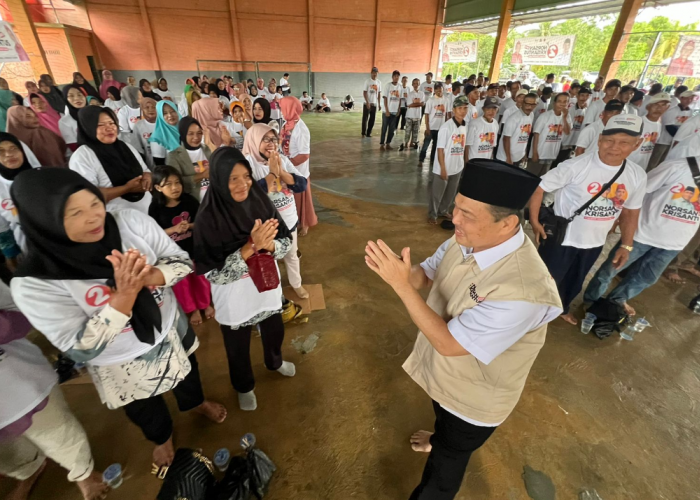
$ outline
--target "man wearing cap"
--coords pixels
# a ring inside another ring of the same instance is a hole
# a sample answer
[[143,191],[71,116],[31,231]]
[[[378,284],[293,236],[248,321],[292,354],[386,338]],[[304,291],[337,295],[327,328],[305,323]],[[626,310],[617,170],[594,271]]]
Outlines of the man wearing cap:
[[474,120],[469,123],[467,133],[465,159],[467,162],[471,159],[493,159],[494,151],[497,141],[498,130],[499,126],[495,118],[499,108],[497,97],[490,96],[485,98],[483,106],[483,115]]
[[498,146],[497,155],[497,159],[515,166],[520,166],[521,161],[525,158],[526,151],[532,128],[532,124],[533,120],[532,113],[536,105],[537,96],[534,94],[528,94],[523,97],[521,108],[513,113],[508,119],[503,119],[504,127],[502,136]]
[[371,137],[371,133],[374,125],[377,108],[380,104],[381,94],[381,82],[377,79],[378,73],[378,68],[372,67],[371,76],[365,83],[363,93],[365,104],[363,107],[362,124],[362,137]]
[[[664,161],[676,134],[683,123],[691,116],[693,111],[689,106],[693,99],[694,93],[687,91],[680,94],[678,105],[670,107],[661,118],[661,133],[655,147],[649,162],[649,170],[653,169],[660,163]],[[668,94],[662,93],[660,95],[665,95],[668,99]]]
[[467,128],[465,118],[467,111],[467,98],[459,95],[453,102],[452,118],[444,123],[439,130],[437,138],[437,154],[433,163],[429,202],[428,223],[433,225],[437,224],[437,217],[450,217],[461,173],[464,168],[464,159]]
[[434,95],[428,99],[425,108],[425,132],[423,144],[419,156],[419,165],[421,165],[426,157],[428,148],[432,142],[430,161],[432,166],[434,161],[437,144],[438,131],[445,122],[447,114],[447,107],[448,99],[443,94],[443,85],[439,82],[435,82],[434,87]]
[[384,112],[382,115],[382,125],[380,137],[380,149],[392,149],[391,142],[394,136],[396,129],[398,120],[400,103],[402,91],[402,87],[399,83],[400,71],[394,70],[392,74],[392,81],[387,86],[384,93]]
[[661,128],[660,119],[669,108],[670,104],[670,96],[665,93],[660,93],[650,99],[647,105],[647,112],[643,118],[642,143],[629,157],[629,160],[634,162],[644,169],[648,170],[649,163],[656,144],[660,136]]
[[611,117],[622,114],[624,107],[619,100],[612,100],[606,104],[600,119],[596,121],[588,127],[584,128],[579,135],[576,144],[575,156],[579,156],[585,153],[590,153],[597,150],[600,136]]
[[[461,485],[471,454],[480,447],[507,418],[518,402],[531,367],[545,340],[547,326],[562,310],[555,284],[521,226],[522,209],[538,184],[537,176],[498,161],[477,159],[468,162],[460,183],[454,213],[455,234],[441,245],[435,253],[419,265],[411,266],[410,248],[404,248],[399,257],[381,240],[367,242],[365,263],[392,287],[404,304],[419,333],[412,353],[403,365],[406,372],[430,396],[435,416],[434,432],[418,431],[409,439],[415,451],[429,453],[421,481],[411,495],[410,500],[449,500],[455,497]],[[418,293],[430,287],[427,303]]]
[[[634,237],[633,249],[626,264],[618,270],[613,264],[614,249],[607,260],[599,269],[589,284],[584,295],[584,302],[595,302],[604,294],[613,278],[623,269],[627,269],[626,275],[608,295],[607,298],[623,306],[627,314],[634,315],[636,311],[627,302],[656,282],[670,263],[688,246],[692,246],[700,224],[700,205],[697,200],[700,193],[686,159],[665,162],[647,174],[646,194],[641,210],[638,229]],[[690,265],[692,270],[697,262],[697,255],[695,262]],[[695,241],[696,249],[700,242]]]
[[621,87],[621,83],[620,80],[614,79],[607,82],[605,86],[604,95],[602,99],[593,102],[589,104],[589,108],[584,119],[584,128],[598,120],[607,103],[616,98]]
[[641,106],[641,111],[640,116],[646,113],[646,105],[651,98],[659,93],[663,92],[663,85],[659,83],[655,83],[651,85],[651,86],[647,95],[645,95],[643,102]]
[[[540,254],[557,284],[564,312],[562,319],[575,325],[578,321],[569,310],[570,304],[581,290],[585,277],[602,251],[607,236],[619,216],[621,232],[620,245],[612,257],[612,265],[618,270],[625,264],[634,248],[634,237],[646,187],[646,174],[642,168],[626,159],[641,143],[642,118],[632,115],[618,115],[610,118],[598,140],[598,151],[580,156],[563,162],[542,177],[542,181],[530,201],[530,220]],[[604,186],[618,174],[620,174],[604,195],[607,199],[605,204],[600,203],[602,196],[568,224],[561,244],[548,236],[539,221],[540,207],[545,193],[555,193],[554,212],[557,216],[569,218],[596,194],[604,190]],[[626,199],[616,201],[612,199],[621,185],[625,187]]]
[[553,165],[553,167],[571,157],[575,149],[577,141],[582,130],[584,118],[587,111],[588,103],[591,93],[590,88],[584,87],[579,87],[576,99],[576,103],[574,107],[569,109],[569,115],[571,119],[571,132],[563,137],[561,150]]

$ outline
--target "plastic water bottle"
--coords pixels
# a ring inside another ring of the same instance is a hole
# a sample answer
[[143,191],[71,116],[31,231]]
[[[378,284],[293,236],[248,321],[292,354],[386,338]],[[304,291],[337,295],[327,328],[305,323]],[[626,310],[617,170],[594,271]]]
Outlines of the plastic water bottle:
[[103,481],[109,488],[114,489],[118,488],[123,482],[122,469],[121,465],[119,463],[115,463],[106,468],[103,474]]
[[230,458],[230,451],[226,448],[222,448],[217,450],[214,456],[214,463],[217,468],[220,472],[225,472],[229,466]]
[[594,314],[590,313],[586,313],[585,317],[582,321],[581,326],[581,332],[584,334],[589,334],[593,326],[595,321],[598,318]]
[[693,309],[693,313],[699,315],[700,315],[700,301],[698,301],[695,305]]
[[255,446],[256,440],[256,436],[252,433],[247,433],[241,438],[240,443],[241,447],[245,450],[249,449]]
[[620,334],[623,339],[627,340],[632,341],[636,333],[642,332],[647,327],[651,326],[645,318],[641,318],[636,321],[634,325],[628,325]]

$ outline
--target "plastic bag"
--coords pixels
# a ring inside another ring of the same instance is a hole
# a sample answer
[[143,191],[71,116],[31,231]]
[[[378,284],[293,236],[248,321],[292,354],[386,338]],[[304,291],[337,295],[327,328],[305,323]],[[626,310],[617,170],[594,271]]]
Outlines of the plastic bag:
[[276,466],[265,453],[255,447],[255,436],[249,432],[241,440],[241,445],[246,451],[244,456],[240,455],[232,458],[224,477],[218,484],[215,500],[249,500],[254,497],[261,500],[266,494],[273,475],[276,470]]
[[250,480],[251,476],[247,459],[241,455],[232,457],[224,477],[218,484],[216,490],[215,500],[249,500],[251,497]]
[[272,476],[276,470],[276,466],[274,464],[266,454],[257,448],[252,447],[247,450],[247,455],[246,459],[249,465],[249,469],[251,473],[251,486],[252,492],[258,499],[262,499],[267,492]]

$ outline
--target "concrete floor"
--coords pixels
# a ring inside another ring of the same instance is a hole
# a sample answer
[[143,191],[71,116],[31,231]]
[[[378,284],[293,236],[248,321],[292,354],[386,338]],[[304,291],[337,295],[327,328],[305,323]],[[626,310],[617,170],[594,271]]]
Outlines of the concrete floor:
[[[236,409],[236,397],[229,383],[221,335],[213,321],[198,329],[201,345],[198,354],[206,394],[230,407],[227,422],[217,426],[196,415],[178,414],[172,397],[167,396],[175,421],[176,445],[201,448],[210,456],[222,445],[236,450],[238,439],[246,432],[256,433],[261,448],[279,465],[268,499],[273,500],[405,500],[419,480],[426,456],[412,452],[407,439],[417,429],[432,429],[433,416],[429,398],[401,369],[417,333],[397,296],[363,264],[365,241],[381,237],[395,249],[410,245],[415,262],[430,255],[450,234],[425,223],[425,192],[427,168],[417,168],[417,152],[379,152],[378,128],[371,139],[360,139],[359,113],[303,116],[313,134],[312,179],[321,223],[300,241],[304,282],[323,284],[328,309],[312,313],[308,323],[288,327],[284,347],[285,357],[297,364],[297,376],[290,380],[265,371],[258,341],[251,352],[257,379],[258,410],[248,414]],[[550,326],[548,339],[535,364],[518,407],[481,450],[474,454],[458,499],[526,500],[528,496],[522,475],[526,465],[551,479],[558,499],[577,499],[581,488],[595,489],[603,500],[683,500],[699,498],[700,440],[697,403],[700,398],[698,320],[685,306],[694,294],[697,280],[679,288],[663,280],[632,303],[654,325],[631,343],[612,338],[602,341],[556,319]],[[92,385],[65,387],[64,391],[73,410],[88,432],[99,468],[119,461],[126,469],[126,481],[108,496],[111,500],[154,499],[161,482],[149,475],[152,447],[120,411],[110,411],[101,405]],[[51,463],[35,489],[31,499],[69,500],[81,498],[59,467]],[[316,334],[319,338],[312,351],[302,355],[292,343]],[[537,500],[551,500],[554,496],[541,493]]]

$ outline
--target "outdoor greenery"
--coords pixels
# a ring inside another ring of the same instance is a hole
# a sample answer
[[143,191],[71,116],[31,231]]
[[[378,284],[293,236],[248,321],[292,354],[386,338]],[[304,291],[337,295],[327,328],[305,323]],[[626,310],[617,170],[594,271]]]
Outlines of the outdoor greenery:
[[[613,15],[599,16],[571,19],[558,23],[547,22],[539,24],[537,28],[524,32],[509,31],[505,53],[501,70],[501,77],[508,77],[518,69],[509,63],[515,38],[557,35],[577,35],[570,66],[532,66],[531,70],[542,79],[548,72],[561,75],[563,71],[569,71],[572,78],[583,80],[585,73],[598,73],[612,34],[617,16]],[[693,31],[697,29],[697,23],[683,25],[677,21],[672,21],[662,16],[657,16],[649,22],[636,22],[632,32],[653,32],[639,35],[630,35],[624,56],[624,60],[646,60],[653,46],[657,31]],[[441,73],[464,76],[481,71],[487,74],[495,41],[495,36],[462,32],[448,35],[446,41],[478,39],[478,59],[476,63],[445,63]],[[675,77],[665,77],[665,69],[674,52],[679,39],[682,33],[675,32],[662,34],[647,71],[647,79],[652,78],[667,84],[673,83]],[[645,62],[622,62],[616,76],[625,83],[640,78]],[[685,84],[692,88],[700,83],[700,79],[686,79]]]

